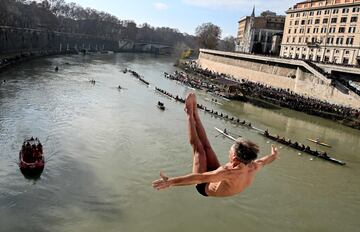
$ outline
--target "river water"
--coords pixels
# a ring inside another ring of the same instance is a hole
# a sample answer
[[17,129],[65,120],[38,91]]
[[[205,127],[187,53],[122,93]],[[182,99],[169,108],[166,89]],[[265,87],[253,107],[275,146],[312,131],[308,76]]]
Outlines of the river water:
[[[182,104],[173,101],[154,91],[154,85],[184,98],[189,91],[186,87],[163,78],[163,72],[174,72],[172,58],[129,54],[111,54],[113,55],[69,56],[45,58],[32,61],[0,74],[0,207],[0,231],[65,231],[155,231],[232,231],[358,231],[360,206],[360,132],[329,121],[284,109],[266,109],[243,103],[221,101],[224,105],[216,105],[207,101],[205,93],[197,93],[200,102],[210,108],[250,121],[256,126],[326,151],[332,156],[346,162],[347,166],[340,166],[299,153],[293,149],[280,147],[280,158],[259,173],[251,187],[235,197],[218,199],[201,197],[193,187],[179,187],[159,192],[152,189],[151,184],[161,169],[170,176],[188,174],[191,170],[191,148],[188,143],[185,117]],[[217,135],[214,127],[225,128],[229,131],[253,140],[261,146],[261,155],[269,153],[271,142],[254,131],[217,119],[208,114],[200,113],[210,140],[221,162],[225,162],[231,142]],[[42,141],[47,162],[40,180],[28,180],[23,177],[17,166],[18,152],[23,140],[30,136],[36,136]],[[138,72],[152,84],[149,88],[130,75],[121,73],[122,68],[130,68]],[[307,143],[305,139],[317,137],[333,145],[332,150]],[[167,108],[164,113],[155,106],[159,100],[164,102]],[[117,89],[118,84],[127,89],[121,91]],[[97,81],[95,85],[89,83],[90,78]],[[59,72],[54,72],[54,66],[59,66]]]

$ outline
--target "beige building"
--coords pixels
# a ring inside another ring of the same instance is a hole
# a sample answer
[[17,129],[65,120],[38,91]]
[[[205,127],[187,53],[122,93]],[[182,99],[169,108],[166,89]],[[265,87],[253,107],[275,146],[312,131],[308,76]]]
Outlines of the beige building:
[[273,36],[276,34],[282,33],[283,31],[285,20],[285,16],[279,16],[275,13],[270,11],[265,11],[259,16],[255,18],[255,10],[254,8],[252,15],[244,17],[238,21],[238,32],[236,42],[236,46],[235,50],[238,52],[249,53],[254,53],[267,54],[271,53]]
[[280,55],[282,57],[298,59],[303,59],[318,62],[332,63],[352,65],[359,65],[360,53],[360,0],[309,0],[298,3],[287,11],[285,26]]

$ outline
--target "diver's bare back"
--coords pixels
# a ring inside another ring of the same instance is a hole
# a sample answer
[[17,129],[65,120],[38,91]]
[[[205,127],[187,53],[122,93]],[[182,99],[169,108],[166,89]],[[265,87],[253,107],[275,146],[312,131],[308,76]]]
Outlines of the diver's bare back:
[[230,163],[220,167],[215,171],[223,172],[228,177],[224,180],[218,182],[214,182],[208,183],[206,189],[209,196],[220,197],[232,196],[242,192],[246,189],[246,187],[250,186],[253,180],[256,173],[261,167],[255,162],[246,166],[244,165],[238,166],[233,168]]

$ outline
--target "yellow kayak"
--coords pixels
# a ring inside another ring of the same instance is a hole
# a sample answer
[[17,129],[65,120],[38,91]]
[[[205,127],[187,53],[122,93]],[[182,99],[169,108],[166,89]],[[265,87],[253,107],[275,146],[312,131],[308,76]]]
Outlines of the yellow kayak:
[[307,138],[307,140],[317,144],[320,145],[328,147],[331,147],[331,145],[324,143],[318,141],[313,139]]

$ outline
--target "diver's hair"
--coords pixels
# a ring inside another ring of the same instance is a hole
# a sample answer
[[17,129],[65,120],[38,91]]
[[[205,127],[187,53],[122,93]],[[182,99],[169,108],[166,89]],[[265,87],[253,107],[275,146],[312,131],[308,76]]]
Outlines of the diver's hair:
[[242,139],[238,139],[234,145],[234,148],[235,154],[238,160],[246,165],[250,163],[257,158],[257,155],[259,151],[259,146],[249,140],[241,138]]

